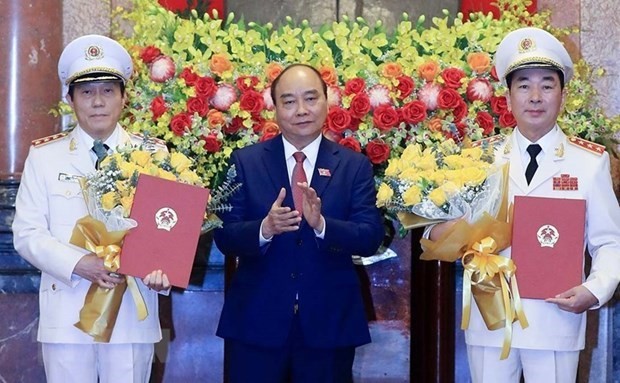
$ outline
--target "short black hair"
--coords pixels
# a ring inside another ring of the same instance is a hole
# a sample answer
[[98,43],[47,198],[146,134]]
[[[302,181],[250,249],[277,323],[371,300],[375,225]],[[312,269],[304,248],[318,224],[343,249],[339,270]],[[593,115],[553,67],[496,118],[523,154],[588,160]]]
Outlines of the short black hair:
[[[73,99],[73,97],[75,86],[81,84],[85,84],[85,82],[79,83],[73,82],[69,85],[67,94]],[[119,83],[120,87],[121,95],[124,96],[125,94],[126,87],[124,82],[120,81],[116,82]],[[111,82],[115,82],[117,81],[113,81]]]
[[[560,82],[561,88],[561,90],[563,90],[565,85],[564,74],[560,69],[553,67],[549,68],[545,68],[551,70],[557,73]],[[521,69],[527,69],[525,68],[519,68],[507,74],[505,78],[508,89],[512,88],[511,87],[511,84],[515,73],[517,72]]]
[[282,75],[292,68],[301,66],[308,68],[314,72],[320,80],[321,82],[323,93],[327,100],[327,85],[323,79],[320,72],[317,69],[310,65],[301,63],[296,63],[288,66],[274,79],[271,85],[270,90],[270,95],[275,106],[276,104],[276,87],[279,82]]

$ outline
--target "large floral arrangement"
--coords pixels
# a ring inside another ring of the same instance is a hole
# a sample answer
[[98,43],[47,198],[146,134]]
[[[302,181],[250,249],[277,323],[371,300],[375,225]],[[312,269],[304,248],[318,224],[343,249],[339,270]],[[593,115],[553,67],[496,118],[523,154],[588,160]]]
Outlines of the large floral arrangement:
[[[185,18],[161,7],[156,0],[135,0],[131,12],[122,12],[133,27],[133,34],[119,39],[131,51],[136,67],[136,74],[129,89],[131,106],[122,123],[131,130],[144,132],[167,141],[172,148],[196,160],[198,174],[210,187],[222,181],[231,151],[273,137],[279,133],[269,92],[271,82],[286,65],[293,62],[309,63],[318,69],[328,85],[329,114],[324,128],[326,136],[352,149],[366,154],[375,166],[377,179],[381,182],[389,159],[398,157],[409,143],[418,143],[425,146],[450,138],[457,142],[472,141],[511,130],[516,121],[506,107],[505,91],[498,81],[492,63],[495,48],[506,33],[523,25],[532,25],[548,29],[559,35],[569,32],[550,28],[548,12],[531,15],[526,11],[527,1],[498,0],[503,15],[497,20],[490,15],[474,14],[466,21],[460,13],[455,17],[433,18],[431,27],[424,27],[424,15],[413,21],[407,14],[390,34],[380,23],[370,25],[360,18],[328,23],[318,28],[311,28],[305,20],[298,24],[289,18],[279,27],[235,20],[233,13],[223,20],[192,11]],[[601,142],[619,125],[608,119],[592,104],[596,94],[590,83],[593,72],[583,63],[578,63],[575,80],[570,84],[566,113],[560,118],[566,133]]]

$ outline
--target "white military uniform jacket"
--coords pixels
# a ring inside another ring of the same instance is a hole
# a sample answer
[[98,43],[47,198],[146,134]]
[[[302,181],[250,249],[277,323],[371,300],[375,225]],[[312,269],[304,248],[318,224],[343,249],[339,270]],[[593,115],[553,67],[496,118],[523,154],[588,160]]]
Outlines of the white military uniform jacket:
[[[23,174],[16,201],[16,212],[13,224],[14,245],[18,253],[30,263],[41,271],[40,300],[40,313],[38,337],[39,342],[60,343],[93,343],[92,337],[73,326],[79,319],[79,314],[91,282],[72,273],[77,263],[89,251],[68,244],[76,221],[88,214],[77,179],[95,171],[94,159],[91,155],[92,139],[78,126],[72,131],[35,141],[26,160]],[[158,313],[158,297],[156,292],[150,290],[137,278],[138,284],[148,309],[148,318],[138,322],[135,305],[129,291],[125,293],[110,343],[154,343],[162,339]],[[143,138],[129,134],[119,126],[110,138],[117,143],[106,141],[112,149],[128,143],[139,144]]]
[[[591,272],[582,284],[598,298],[599,306],[605,304],[612,296],[620,279],[620,208],[612,187],[608,152],[604,151],[602,146],[579,140],[573,142],[557,126],[538,142],[542,147],[544,157],[538,156],[539,166],[529,186],[525,178],[525,171],[529,158],[522,143],[520,148],[516,132],[507,138],[496,150],[496,163],[510,162],[509,196],[511,201],[518,195],[558,198],[586,199],[586,219],[584,244],[592,258]],[[530,326],[523,330],[517,321],[513,326],[512,348],[517,348],[571,351],[583,349],[585,344],[586,313],[576,314],[560,310],[556,305],[542,300],[523,299],[523,306]],[[469,345],[502,347],[504,330],[488,331],[473,300],[470,326],[466,333],[466,341]],[[553,190],[553,178],[565,174],[578,178],[578,190]],[[510,257],[510,247],[499,254]]]

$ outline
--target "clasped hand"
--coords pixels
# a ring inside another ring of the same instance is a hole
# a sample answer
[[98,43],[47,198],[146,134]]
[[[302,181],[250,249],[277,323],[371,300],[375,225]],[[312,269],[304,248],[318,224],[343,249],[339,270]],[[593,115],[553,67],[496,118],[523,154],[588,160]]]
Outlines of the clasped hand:
[[[111,289],[120,284],[125,283],[125,276],[116,273],[112,273],[107,270],[104,265],[103,259],[97,257],[93,252],[84,256],[79,260],[74,269],[75,274],[96,284],[103,288]],[[149,288],[156,291],[166,290],[170,288],[170,284],[167,275],[160,270],[155,270],[149,274],[143,279],[143,283]]]
[[[298,230],[302,217],[301,213],[286,206],[281,206],[286,196],[286,189],[282,187],[269,212],[263,221],[262,228],[262,233],[263,237],[268,239],[279,234]],[[319,232],[323,230],[324,221],[321,215],[321,201],[314,189],[304,182],[298,184],[303,193],[303,216],[311,227]]]

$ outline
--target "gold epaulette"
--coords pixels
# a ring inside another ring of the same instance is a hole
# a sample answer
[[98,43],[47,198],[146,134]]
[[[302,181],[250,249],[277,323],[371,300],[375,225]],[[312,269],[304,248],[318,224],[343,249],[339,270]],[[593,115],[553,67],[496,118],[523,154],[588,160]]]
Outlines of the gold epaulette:
[[31,143],[34,147],[39,147],[58,140],[65,137],[66,136],[71,132],[67,131],[64,131],[59,133],[45,137],[33,140]]
[[578,137],[571,137],[567,140],[572,144],[583,149],[587,150],[587,151],[600,156],[605,152],[605,146],[600,144],[595,143]]
[[478,147],[491,145],[495,145],[500,143],[503,142],[506,137],[507,136],[500,134],[496,134],[498,135],[491,136],[480,140],[474,141],[471,144],[472,147]]
[[[166,141],[162,139],[148,135],[148,140],[158,145],[165,146],[166,146]],[[143,140],[145,139],[145,135],[143,133],[135,132],[130,132],[131,135],[138,139]]]

